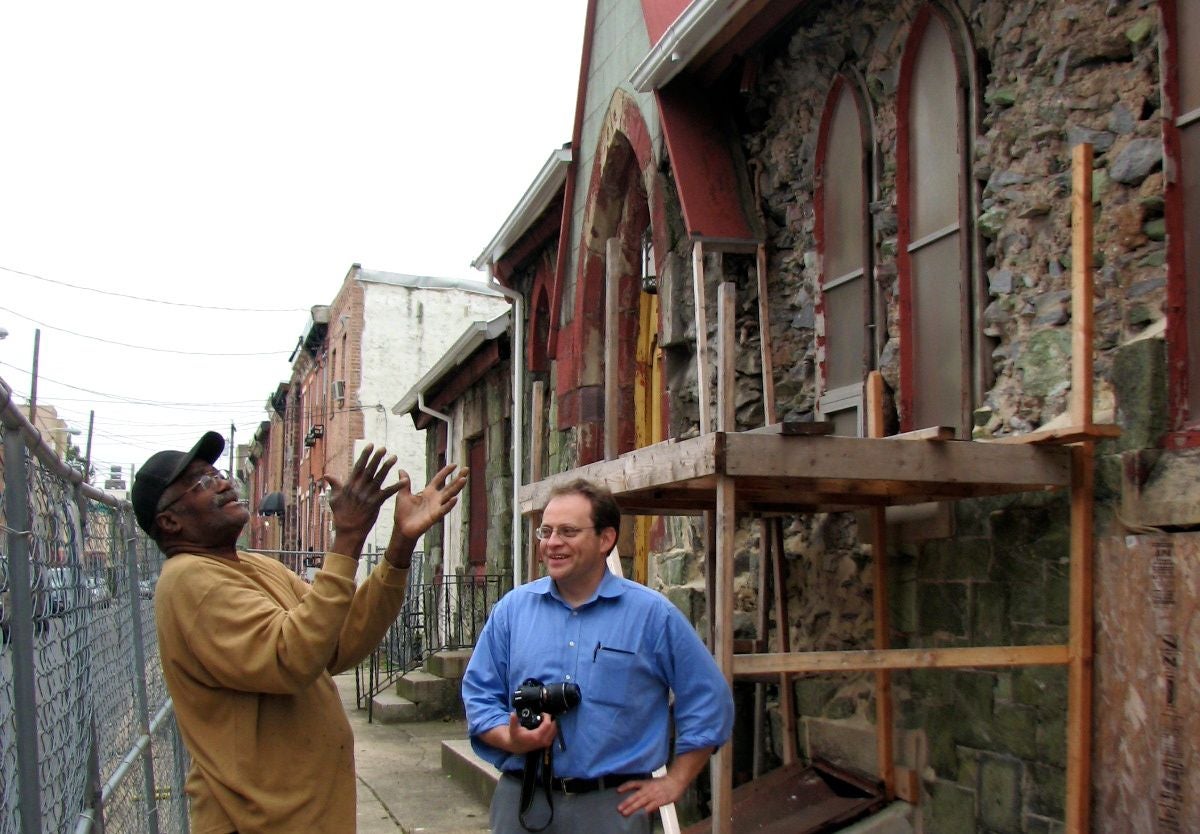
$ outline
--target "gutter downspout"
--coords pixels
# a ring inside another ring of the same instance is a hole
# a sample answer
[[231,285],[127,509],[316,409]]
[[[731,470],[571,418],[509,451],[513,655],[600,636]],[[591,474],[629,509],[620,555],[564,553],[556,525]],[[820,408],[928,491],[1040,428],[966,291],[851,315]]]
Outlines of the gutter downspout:
[[523,298],[521,294],[504,286],[496,279],[494,263],[488,267],[488,286],[505,296],[513,304],[513,314],[511,320],[513,349],[512,354],[512,444],[512,532],[511,536],[513,587],[518,587],[522,584],[523,550],[521,546],[522,519],[519,501],[519,491],[522,484],[523,434],[524,334]]
[[[445,423],[448,431],[448,437],[451,427],[451,420],[450,416],[441,412],[437,411],[426,405],[423,392],[418,392],[417,397],[417,406],[420,411]],[[447,463],[452,462],[447,454]]]

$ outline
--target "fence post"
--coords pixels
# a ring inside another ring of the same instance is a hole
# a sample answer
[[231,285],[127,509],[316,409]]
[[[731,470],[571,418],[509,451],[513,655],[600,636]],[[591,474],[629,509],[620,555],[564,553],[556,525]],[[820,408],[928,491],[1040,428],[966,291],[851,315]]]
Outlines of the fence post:
[[[125,544],[130,604],[130,619],[135,667],[133,678],[137,703],[139,725],[141,732],[150,742],[150,716],[146,678],[146,663],[143,642],[143,628],[139,587],[139,574],[137,538],[130,516],[126,513],[121,513],[121,529]],[[158,834],[157,798],[154,775],[152,743],[147,743],[142,759],[144,783],[144,795],[147,806],[147,823],[150,834]]]
[[40,834],[42,827],[40,786],[38,776],[39,750],[34,672],[33,625],[34,616],[30,561],[32,535],[26,451],[19,428],[5,424],[3,429],[5,469],[5,509],[11,613],[10,630],[13,670],[13,706],[16,726],[17,780],[22,834]]

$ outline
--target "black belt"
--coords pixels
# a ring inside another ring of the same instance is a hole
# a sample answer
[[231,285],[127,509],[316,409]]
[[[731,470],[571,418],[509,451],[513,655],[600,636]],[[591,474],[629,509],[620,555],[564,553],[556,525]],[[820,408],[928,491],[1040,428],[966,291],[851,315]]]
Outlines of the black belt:
[[[610,774],[594,778],[553,777],[550,781],[551,790],[567,795],[588,793],[600,790],[615,788],[628,781],[650,779],[651,775],[647,773],[628,773],[624,774]],[[519,780],[523,779],[523,771],[505,771],[504,775]]]

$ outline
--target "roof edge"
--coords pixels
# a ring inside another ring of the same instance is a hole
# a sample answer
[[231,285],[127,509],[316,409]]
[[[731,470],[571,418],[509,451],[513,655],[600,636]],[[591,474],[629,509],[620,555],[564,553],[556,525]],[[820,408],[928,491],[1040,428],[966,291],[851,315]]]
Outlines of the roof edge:
[[691,63],[698,55],[751,0],[693,0],[670,26],[629,76],[629,81],[636,90],[643,93],[662,88]]
[[499,337],[508,331],[511,316],[510,311],[506,311],[488,321],[478,320],[471,323],[463,333],[438,361],[407,391],[391,410],[394,415],[409,414],[417,405],[418,397],[439,383],[442,379],[465,361],[483,344]]
[[565,186],[567,167],[573,157],[569,143],[552,153],[498,231],[471,264],[473,268],[481,270],[498,261],[512,245],[516,243],[551,203],[556,194]]

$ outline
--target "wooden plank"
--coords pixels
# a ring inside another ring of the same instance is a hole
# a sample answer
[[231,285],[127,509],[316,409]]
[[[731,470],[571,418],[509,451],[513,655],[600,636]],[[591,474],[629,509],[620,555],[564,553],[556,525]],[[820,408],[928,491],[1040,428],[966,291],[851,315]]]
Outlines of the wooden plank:
[[724,432],[736,432],[735,402],[736,398],[736,372],[735,367],[736,353],[735,322],[736,288],[732,282],[722,282],[718,289],[717,402],[717,413],[716,430]]
[[1093,560],[1094,536],[1093,523],[1094,461],[1092,443],[1072,447],[1072,481],[1070,499],[1070,518],[1071,530],[1070,553],[1068,702],[1067,718],[1066,829],[1069,834],[1085,834],[1090,831],[1093,639]]
[[1006,445],[1027,444],[1054,445],[1065,445],[1119,437],[1121,433],[1120,427],[1112,424],[1093,424],[1089,425],[1077,425],[1037,430],[1026,433],[987,439],[981,442]]
[[746,434],[767,434],[787,436],[821,436],[833,434],[834,424],[828,421],[782,421],[747,430]]
[[1068,647],[1063,645],[1039,645],[926,649],[902,649],[759,654],[755,655],[736,655],[733,662],[734,676],[788,672],[798,674],[934,668],[999,668],[1029,666],[1059,666],[1068,664]]
[[895,797],[914,805],[919,804],[920,800],[920,776],[916,770],[904,767],[895,767]]
[[757,247],[756,264],[758,295],[758,324],[759,328],[764,412],[764,425],[770,425],[776,421],[776,408],[769,306],[768,301],[768,283],[767,254],[765,245],[761,244]]
[[[711,589],[716,599],[713,651],[718,665],[731,687],[733,678],[733,639],[735,538],[737,527],[736,504],[736,483],[731,477],[718,478],[716,494],[716,587]],[[712,768],[712,806],[713,834],[733,834],[732,805],[733,771],[732,741],[722,746],[715,755]]]
[[[790,623],[787,613],[787,590],[783,569],[784,543],[782,518],[771,518],[771,530],[775,543],[774,551],[777,555],[772,567],[773,573],[775,616],[778,634],[778,650],[782,653],[790,653]],[[795,696],[791,675],[785,672],[779,674],[779,707],[781,715],[782,756],[785,766],[793,763],[797,760]]]
[[619,420],[618,409],[618,386],[619,350],[621,343],[619,335],[619,286],[622,268],[621,240],[615,237],[607,239],[605,250],[606,255],[604,369],[604,437],[603,442],[605,460],[612,460],[617,457]]
[[[872,547],[874,644],[876,650],[887,650],[890,644],[890,621],[888,604],[887,541],[887,526],[886,511],[882,506],[870,510],[870,543]],[[893,740],[894,708],[891,675],[887,669],[875,672],[876,696],[876,742],[878,763],[885,796],[889,801],[895,797],[895,781]],[[866,420],[868,437],[878,439],[884,436],[883,398],[884,392],[882,375],[877,371],[871,371],[868,375],[866,387]]]
[[704,247],[702,242],[696,241],[693,246],[693,269],[694,305],[696,336],[696,371],[699,406],[699,430],[701,435],[707,434],[711,429],[710,406],[708,375],[706,304],[705,281]]
[[1071,200],[1072,216],[1071,269],[1072,291],[1072,385],[1069,406],[1072,424],[1086,426],[1092,423],[1093,381],[1093,290],[1092,285],[1093,251],[1092,184],[1093,148],[1089,143],[1080,143],[1074,147],[1072,154],[1072,193]]
[[881,435],[882,439],[897,440],[928,440],[951,441],[956,439],[956,431],[953,427],[943,426],[932,426],[924,428],[892,435]]
[[[769,630],[769,607],[771,596],[770,570],[773,559],[773,539],[770,528],[773,520],[761,516],[758,520],[760,545],[758,565],[758,577],[756,619],[756,646],[752,651],[756,653],[765,651]],[[763,771],[765,744],[766,696],[765,683],[755,683],[753,727],[752,778],[757,779]],[[735,640],[734,653],[749,653],[739,650],[739,644],[746,641]]]
[[[812,482],[853,480],[862,487],[880,486],[879,493],[907,490],[887,487],[881,484],[1002,484],[1014,489],[1066,488],[1069,483],[1069,456],[1064,449],[1034,447],[1002,448],[993,444],[971,443],[918,444],[890,443],[884,452],[877,447],[878,440],[847,437],[782,438],[777,436],[733,433],[726,435],[724,472],[732,476],[789,477]],[[1019,448],[1028,454],[1013,454]]]

